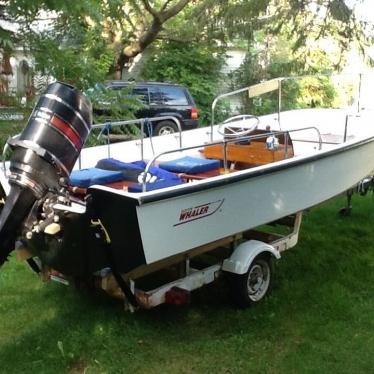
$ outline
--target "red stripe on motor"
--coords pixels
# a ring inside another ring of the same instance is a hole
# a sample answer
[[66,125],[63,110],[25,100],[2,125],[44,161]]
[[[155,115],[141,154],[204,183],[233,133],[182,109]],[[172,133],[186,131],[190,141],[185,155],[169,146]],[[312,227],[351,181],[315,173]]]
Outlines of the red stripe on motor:
[[74,145],[78,151],[81,147],[82,142],[80,138],[76,133],[70,126],[69,123],[66,122],[60,118],[55,115],[53,115],[53,116],[50,121],[50,122],[54,127],[62,132]]

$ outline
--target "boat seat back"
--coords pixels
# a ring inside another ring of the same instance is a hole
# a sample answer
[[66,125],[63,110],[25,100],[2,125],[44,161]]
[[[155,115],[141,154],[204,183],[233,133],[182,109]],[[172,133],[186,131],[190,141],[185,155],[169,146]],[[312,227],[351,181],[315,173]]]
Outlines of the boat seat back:
[[[143,182],[143,173],[147,164],[143,161],[137,161],[129,163],[120,161],[112,158],[108,158],[100,160],[95,167],[101,169],[110,170],[121,171],[127,180],[139,182]],[[173,180],[171,179],[181,180],[178,176],[166,170],[160,168],[156,166],[151,166],[148,171],[147,182],[159,180]]]
[[220,168],[220,161],[212,159],[205,159],[196,157],[184,156],[184,157],[173,160],[159,163],[159,167],[166,170],[171,172],[191,174],[203,173],[209,171]]
[[[124,162],[111,158],[101,160],[97,163],[96,168],[100,168],[112,171],[121,172],[125,180],[138,183],[128,185],[128,192],[142,192],[142,185],[146,163],[143,161],[137,161],[129,163]],[[146,177],[146,191],[149,191],[177,185],[183,183],[182,179],[173,173],[155,166],[151,166]]]
[[[153,182],[146,183],[146,191],[151,191],[160,189],[173,186],[179,185],[183,183],[185,183],[179,178],[177,179],[165,179],[157,180]],[[128,186],[128,192],[142,192],[142,183],[137,183],[132,185]]]
[[123,174],[121,171],[105,170],[97,168],[89,168],[87,169],[75,170],[70,174],[69,181],[69,185],[76,187],[87,188],[92,185],[97,184],[101,185],[121,181],[125,179]]

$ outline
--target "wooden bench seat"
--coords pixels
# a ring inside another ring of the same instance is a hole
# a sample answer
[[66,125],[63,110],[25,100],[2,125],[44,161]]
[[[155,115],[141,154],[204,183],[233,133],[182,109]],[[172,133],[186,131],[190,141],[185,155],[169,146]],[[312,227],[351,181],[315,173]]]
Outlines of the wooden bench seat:
[[[265,142],[259,142],[253,141],[249,144],[234,144],[236,143],[227,144],[227,161],[234,162],[240,162],[252,165],[262,165],[285,159],[285,146],[281,144],[277,150],[267,150]],[[224,146],[220,144],[218,145],[206,146],[203,153],[206,158],[211,158],[223,160],[224,158]],[[293,157],[293,151],[292,146],[288,146],[288,157]]]

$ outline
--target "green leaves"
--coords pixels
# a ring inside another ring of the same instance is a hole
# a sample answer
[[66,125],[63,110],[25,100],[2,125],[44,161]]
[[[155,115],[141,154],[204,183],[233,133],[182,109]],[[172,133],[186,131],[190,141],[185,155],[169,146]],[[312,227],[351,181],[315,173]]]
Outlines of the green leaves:
[[0,28],[0,48],[7,49],[12,49],[14,46],[13,37],[11,32],[1,27]]
[[350,18],[351,18],[353,13],[351,9],[341,0],[334,0],[330,3],[329,8],[329,10],[331,15],[335,20],[340,21],[345,23],[349,22]]
[[143,69],[142,76],[144,79],[165,82],[178,83],[188,87],[198,106],[200,123],[208,124],[210,120],[210,106],[217,93],[220,81],[221,69],[224,62],[223,52],[213,45],[207,46],[202,43],[188,43],[166,42],[159,45],[157,49]]
[[[232,82],[233,88],[243,87],[258,83],[260,81],[279,77],[300,76],[320,74],[331,74],[335,69],[336,61],[340,55],[332,53],[328,54],[315,43],[310,43],[308,47],[300,47],[297,51],[293,51],[294,39],[288,40],[290,33],[286,32],[282,35],[269,37],[256,33],[257,38],[253,48],[248,52],[245,60],[240,68],[232,74]],[[282,110],[312,107],[332,107],[336,105],[337,94],[332,81],[326,77],[315,78],[311,77],[300,78],[300,79],[282,81]],[[243,112],[257,114],[269,114],[278,110],[278,93],[269,93],[255,99],[242,98]],[[266,41],[267,49],[260,49],[257,45],[263,45]]]
[[[0,4],[0,18],[9,17],[19,23],[20,29],[17,41],[14,34],[0,28],[0,48],[10,49],[22,43],[35,58],[35,69],[47,76],[67,81],[83,89],[110,77],[120,78],[123,70],[129,67],[137,55],[150,46],[159,49],[143,73],[146,79],[166,80],[187,85],[196,97],[203,113],[203,121],[208,120],[208,107],[218,88],[219,69],[223,62],[222,54],[215,46],[220,45],[222,49],[233,44],[246,47],[252,52],[257,49],[258,56],[252,55],[250,63],[250,71],[239,73],[247,76],[245,81],[250,82],[290,71],[299,71],[295,64],[302,64],[302,56],[307,57],[307,46],[313,40],[331,39],[341,50],[340,56],[335,58],[333,68],[341,67],[344,62],[343,55],[354,43],[363,54],[371,40],[368,36],[369,28],[356,19],[353,12],[343,0],[200,0],[193,1],[175,0],[140,1],[130,0],[67,0],[8,0]],[[280,40],[279,35],[287,40],[289,52],[294,54],[286,62],[277,58],[270,65],[268,59],[274,48],[282,51],[282,46],[274,46],[272,40]],[[161,16],[177,5],[181,5],[175,14],[164,23]],[[50,25],[41,32],[36,30],[35,25],[41,20],[49,19]],[[325,68],[316,63],[303,69],[318,71]]]

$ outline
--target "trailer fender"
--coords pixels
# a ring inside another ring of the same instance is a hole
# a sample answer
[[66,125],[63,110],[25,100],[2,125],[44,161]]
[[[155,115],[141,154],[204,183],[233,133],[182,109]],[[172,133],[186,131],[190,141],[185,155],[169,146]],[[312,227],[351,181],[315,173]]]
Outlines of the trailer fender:
[[264,253],[268,253],[277,259],[280,259],[280,253],[272,246],[266,243],[260,241],[254,240],[249,240],[237,246],[232,254],[229,258],[225,259],[222,266],[222,270],[228,272],[238,274],[245,274],[248,270],[253,260],[260,254]]

